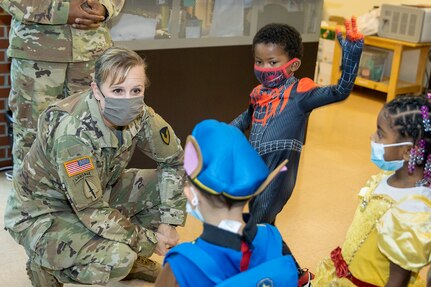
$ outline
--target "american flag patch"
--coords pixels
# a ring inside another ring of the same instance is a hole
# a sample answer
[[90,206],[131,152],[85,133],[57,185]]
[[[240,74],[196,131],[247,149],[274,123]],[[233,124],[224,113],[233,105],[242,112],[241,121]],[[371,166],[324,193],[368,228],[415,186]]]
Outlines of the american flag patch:
[[79,174],[86,171],[94,169],[94,167],[90,158],[91,157],[86,156],[81,158],[66,162],[64,164],[66,171],[69,177]]

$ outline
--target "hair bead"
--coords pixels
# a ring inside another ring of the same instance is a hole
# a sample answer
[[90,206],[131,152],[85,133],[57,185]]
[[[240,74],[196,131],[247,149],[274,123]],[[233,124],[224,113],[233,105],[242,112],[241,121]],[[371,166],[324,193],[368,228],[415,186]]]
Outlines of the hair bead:
[[428,106],[424,105],[421,108],[422,120],[424,127],[424,131],[427,132],[431,131],[431,126],[429,116],[429,110]]
[[422,164],[424,160],[425,150],[426,141],[424,139],[420,139],[418,145],[414,146],[410,151],[410,155],[408,165],[408,170],[409,174],[413,174],[416,165],[420,165]]

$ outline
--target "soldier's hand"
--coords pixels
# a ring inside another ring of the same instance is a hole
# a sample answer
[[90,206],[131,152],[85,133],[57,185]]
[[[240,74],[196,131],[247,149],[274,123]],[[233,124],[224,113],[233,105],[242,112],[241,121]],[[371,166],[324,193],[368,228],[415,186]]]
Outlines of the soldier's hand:
[[158,228],[157,232],[162,234],[168,238],[171,243],[171,244],[169,247],[169,248],[174,246],[178,244],[179,240],[179,235],[176,229],[170,225],[168,224],[160,224]]
[[85,11],[90,14],[95,15],[101,16],[105,17],[107,11],[104,5],[100,4],[101,3],[97,0],[87,0],[85,5],[82,6],[84,10]]
[[163,256],[168,252],[169,248],[170,248],[168,243],[169,241],[167,237],[160,233],[156,232],[155,233],[155,234],[158,240],[158,242],[156,245],[154,252],[158,255]]
[[[99,27],[101,22],[105,19],[104,14],[100,15],[97,13],[102,13],[97,7],[95,13],[93,9],[89,8],[88,4],[86,0],[71,0],[69,8],[68,22],[67,23],[72,25],[74,28],[86,30],[89,29],[95,29]],[[94,0],[89,0],[92,1],[91,5],[95,6]],[[103,10],[105,9],[103,5],[99,4]],[[93,11],[92,14],[86,11]]]

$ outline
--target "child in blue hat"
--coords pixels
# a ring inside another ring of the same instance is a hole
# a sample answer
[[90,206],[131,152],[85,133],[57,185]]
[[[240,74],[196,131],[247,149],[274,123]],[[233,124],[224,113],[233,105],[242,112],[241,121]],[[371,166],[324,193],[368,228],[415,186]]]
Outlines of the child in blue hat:
[[263,191],[276,175],[285,170],[286,161],[282,163],[270,173],[268,168],[262,159],[249,143],[241,131],[233,126],[213,120],[205,120],[197,125],[187,139],[185,149],[184,167],[188,176],[188,180],[183,190],[187,199],[187,211],[204,223],[202,235],[191,243],[183,243],[173,248],[165,257],[163,269],[154,286],[274,286],[297,286],[297,272],[295,264],[291,256],[282,256],[282,239],[279,232],[274,226],[267,224],[248,224],[243,217],[243,210],[249,199]]

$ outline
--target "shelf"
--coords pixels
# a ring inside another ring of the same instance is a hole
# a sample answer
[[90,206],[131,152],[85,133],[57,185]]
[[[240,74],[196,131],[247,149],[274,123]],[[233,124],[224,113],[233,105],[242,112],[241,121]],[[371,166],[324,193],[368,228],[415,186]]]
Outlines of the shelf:
[[[115,45],[135,50],[150,50],[186,48],[251,45],[254,36],[259,29],[266,24],[276,22],[291,25],[299,31],[304,43],[319,42],[320,28],[318,19],[321,19],[323,0],[296,1],[294,6],[290,0],[280,0],[275,3],[269,0],[239,1],[232,2],[227,8],[224,3],[213,0],[188,1],[177,0],[153,2],[138,0],[127,0],[119,16],[115,18],[111,24],[111,34]],[[228,17],[231,13],[236,13],[234,18]],[[160,37],[159,32],[163,31],[164,35]]]
[[[355,81],[355,85],[356,85],[364,87],[382,92],[387,93],[389,89],[389,86],[390,80],[388,79],[378,82],[366,79],[359,77],[357,77]],[[421,85],[404,81],[398,80],[396,89],[399,94],[410,93],[416,93],[421,91]]]
[[388,93],[388,87],[389,81],[385,81],[377,82],[362,78],[358,77],[357,77],[355,81],[355,85],[356,85],[368,88],[382,92]]
[[[248,36],[241,37],[214,37],[183,39],[159,39],[155,40],[151,39],[141,40],[115,41],[114,40],[115,46],[128,48],[134,50],[147,50],[162,49],[185,48],[207,47],[224,46],[251,45],[253,38]],[[301,35],[303,43],[312,42],[318,42],[319,38],[319,34],[303,34]]]

